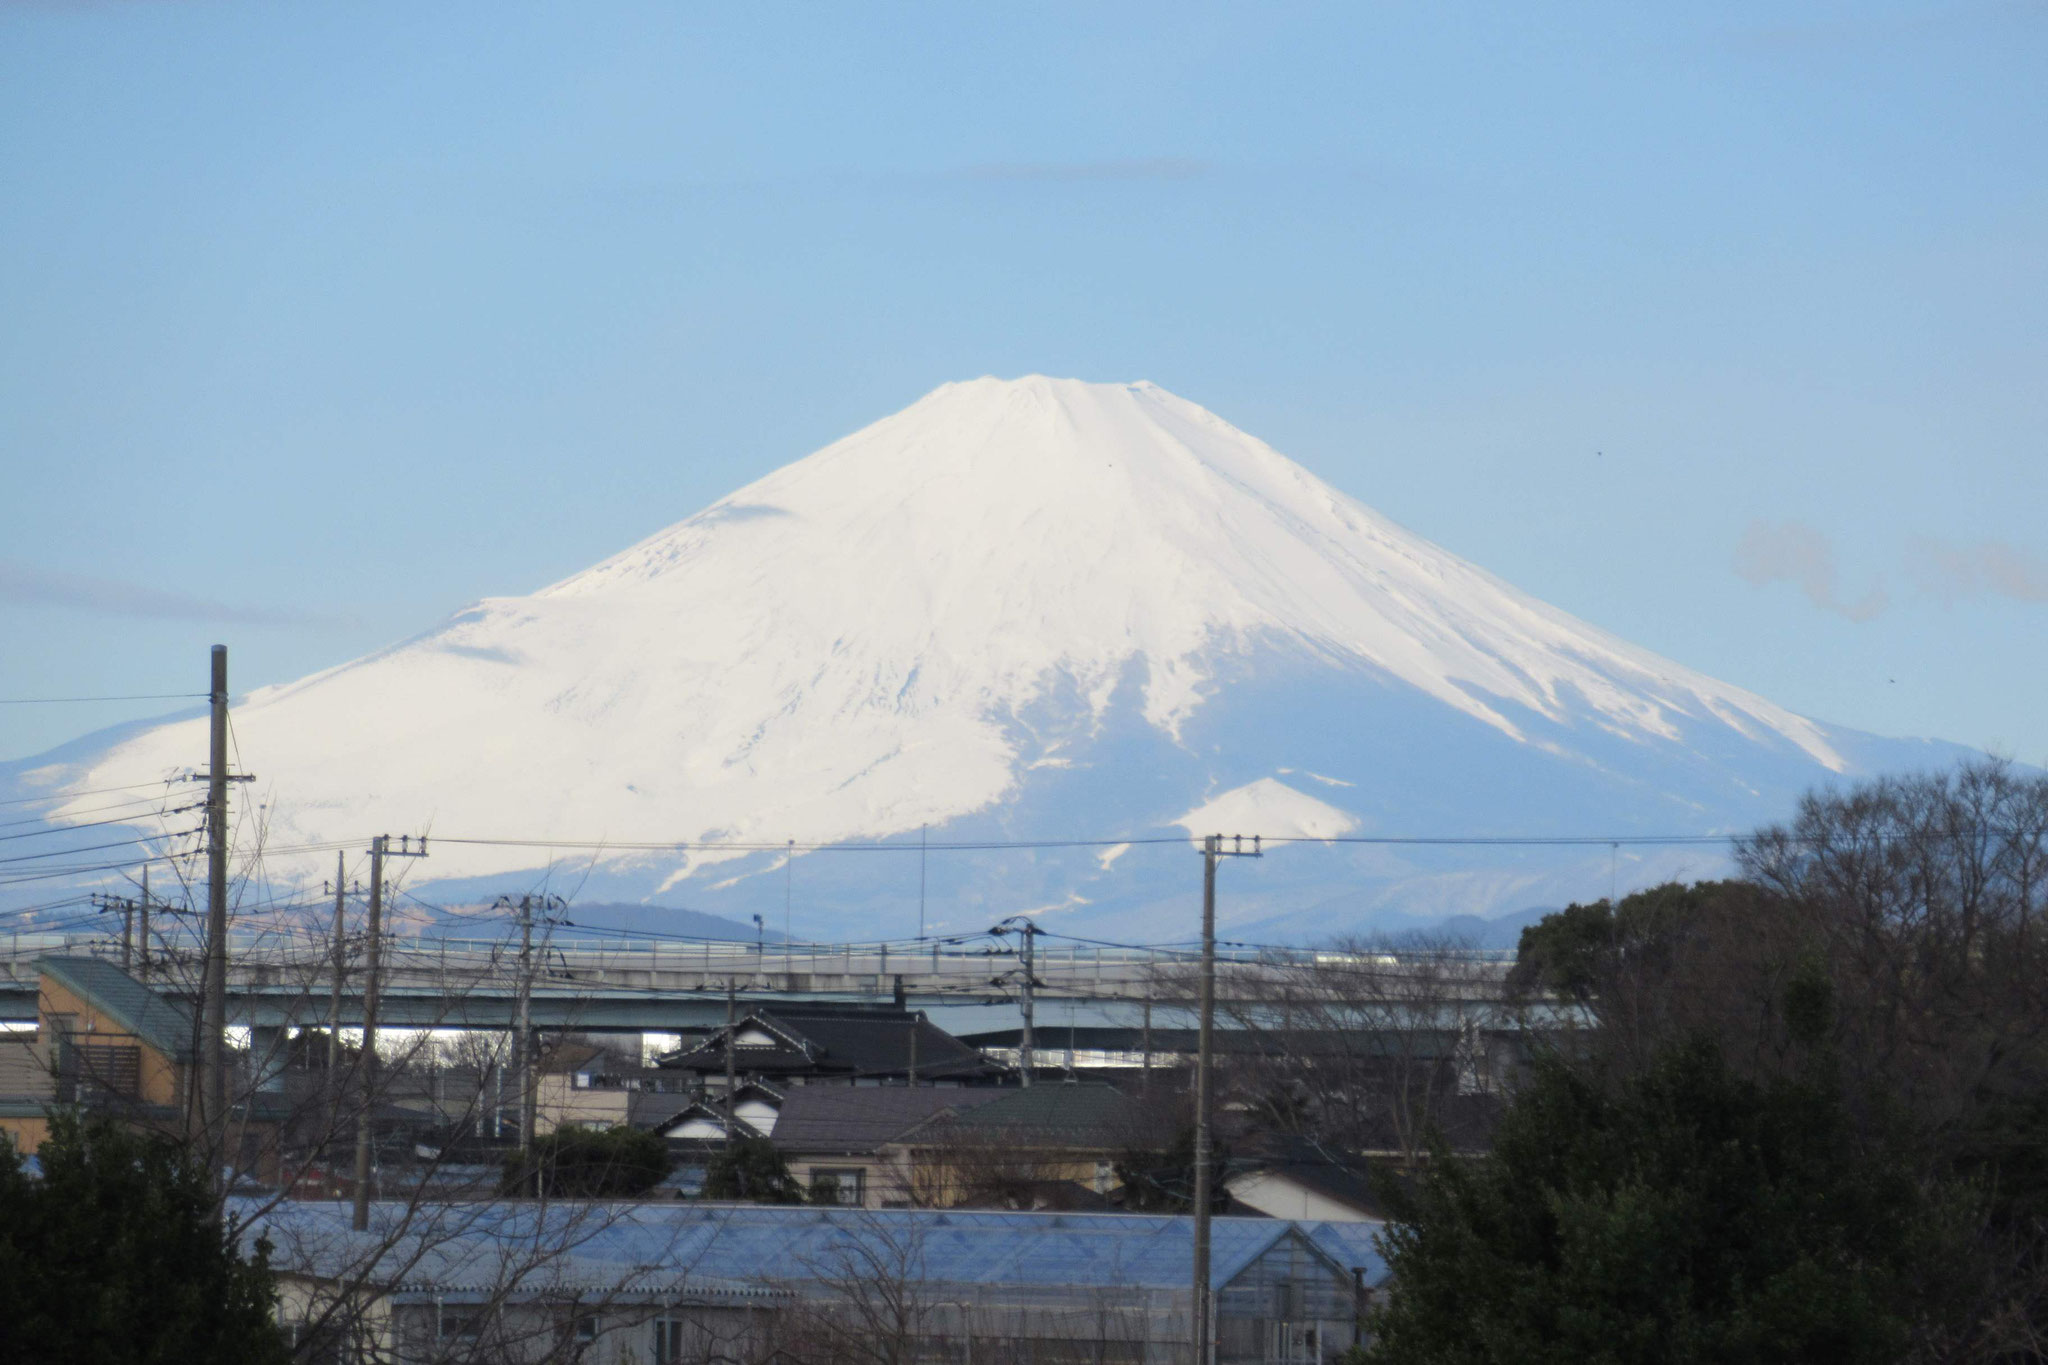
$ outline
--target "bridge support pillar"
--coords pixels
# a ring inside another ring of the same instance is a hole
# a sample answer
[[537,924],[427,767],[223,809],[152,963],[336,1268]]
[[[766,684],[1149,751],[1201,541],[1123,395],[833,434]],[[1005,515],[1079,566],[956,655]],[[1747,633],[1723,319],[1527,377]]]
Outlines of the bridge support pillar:
[[257,1025],[250,1028],[250,1063],[255,1091],[263,1093],[275,1093],[283,1090],[289,1058],[288,1028],[271,1025]]

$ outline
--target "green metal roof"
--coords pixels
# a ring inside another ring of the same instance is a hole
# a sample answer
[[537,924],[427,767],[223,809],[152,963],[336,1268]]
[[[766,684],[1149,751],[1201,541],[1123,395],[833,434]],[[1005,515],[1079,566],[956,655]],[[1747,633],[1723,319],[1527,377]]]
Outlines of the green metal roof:
[[41,970],[148,1046],[176,1060],[190,1060],[195,1034],[195,1021],[186,1007],[161,995],[115,965],[95,958],[71,956],[43,958],[38,965]]

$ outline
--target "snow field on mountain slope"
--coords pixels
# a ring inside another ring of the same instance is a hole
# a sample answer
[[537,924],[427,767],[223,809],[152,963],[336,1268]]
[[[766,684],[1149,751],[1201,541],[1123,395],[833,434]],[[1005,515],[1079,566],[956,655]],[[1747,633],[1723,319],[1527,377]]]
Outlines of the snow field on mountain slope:
[[[1654,742],[1678,738],[1682,722],[1731,725],[1753,740],[1782,736],[1828,766],[1840,765],[1816,727],[1759,699],[1614,640],[1402,530],[1201,408],[1151,386],[1032,379],[954,383],[592,568],[526,598],[488,599],[427,635],[366,660],[245,699],[234,717],[244,760],[268,779],[273,843],[307,842],[390,827],[517,837],[838,839],[899,833],[989,807],[1013,790],[1023,761],[1006,722],[1057,687],[1070,686],[1097,722],[1126,671],[1141,663],[1145,720],[1174,735],[1203,702],[1221,655],[1279,646],[1386,673],[1478,722],[1523,739],[1513,708]],[[82,788],[193,765],[205,752],[201,722],[145,733],[80,774]],[[437,875],[488,870],[513,855],[451,849]]]

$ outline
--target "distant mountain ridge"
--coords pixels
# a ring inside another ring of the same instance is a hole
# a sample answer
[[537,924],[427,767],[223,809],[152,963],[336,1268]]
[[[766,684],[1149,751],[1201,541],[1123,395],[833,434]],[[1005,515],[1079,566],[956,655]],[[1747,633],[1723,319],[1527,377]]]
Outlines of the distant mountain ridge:
[[[1721,871],[1714,848],[1634,848],[1632,835],[1737,833],[1785,813],[1808,785],[1950,760],[1954,745],[1880,739],[1816,722],[1613,637],[1531,597],[1382,517],[1206,410],[1151,385],[1030,378],[953,383],[598,564],[532,595],[480,601],[427,633],[354,662],[237,700],[240,752],[262,775],[274,850],[362,839],[371,830],[432,829],[436,851],[414,877],[444,895],[487,894],[571,866],[591,896],[621,903],[684,898],[742,923],[791,915],[796,937],[884,936],[926,929],[954,933],[1021,910],[1083,932],[1180,933],[1189,920],[1188,846],[1142,842],[1214,831],[1310,840],[1396,835],[1613,836],[1612,848],[1277,844],[1259,865],[1230,868],[1225,915],[1234,932],[1296,939],[1398,916],[1427,920],[1603,895],[1609,885]],[[188,719],[0,772],[19,786],[92,790],[203,763],[203,722]],[[320,876],[319,858],[278,853],[280,875]],[[887,854],[817,851],[847,841],[890,844]],[[986,847],[1082,840],[1087,848]]]

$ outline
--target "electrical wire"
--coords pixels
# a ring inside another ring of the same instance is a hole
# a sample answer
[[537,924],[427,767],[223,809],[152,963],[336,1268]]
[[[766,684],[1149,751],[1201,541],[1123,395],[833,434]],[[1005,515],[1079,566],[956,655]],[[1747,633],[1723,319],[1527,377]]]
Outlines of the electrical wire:
[[[70,812],[74,815],[90,815],[150,805],[160,800],[162,795],[149,795],[129,798],[103,805]],[[0,829],[20,827],[26,825],[45,825],[54,828],[73,827],[50,825],[50,818],[46,815],[36,815],[0,822]]]
[[0,858],[0,865],[24,862],[153,842],[160,838],[176,839],[199,833],[198,829],[179,834],[167,835],[147,835],[135,838],[94,845],[48,851],[37,853]]
[[159,812],[141,812],[119,817],[54,826],[39,830],[0,835],[0,842],[57,835],[74,830],[111,826],[132,826],[140,819],[151,814],[163,817],[183,813],[200,808],[203,802]]
[[159,780],[73,792],[67,792],[28,797],[13,798],[0,802],[0,806],[7,806],[42,803],[59,803],[96,795],[168,786],[165,780]]
[[1012,840],[977,840],[937,842],[925,844],[851,840],[830,842],[685,840],[650,842],[599,840],[486,838],[434,835],[434,843],[475,846],[581,849],[611,852],[639,852],[742,851],[788,853],[793,847],[796,852],[863,852],[918,853],[922,848],[929,851],[986,851],[1073,848],[1101,848],[1122,845],[1180,845],[1190,841],[1180,836],[1085,839]]
[[210,698],[210,693],[192,694],[138,694],[80,697],[52,697],[0,698],[0,704],[9,705],[42,704],[66,704],[202,698]]

